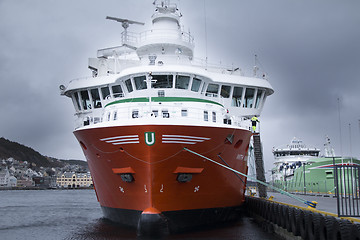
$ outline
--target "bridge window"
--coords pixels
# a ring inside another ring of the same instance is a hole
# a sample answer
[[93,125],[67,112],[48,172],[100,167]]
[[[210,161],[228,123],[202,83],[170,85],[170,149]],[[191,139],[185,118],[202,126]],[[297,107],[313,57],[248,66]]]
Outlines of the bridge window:
[[256,101],[255,106],[255,108],[259,108],[261,98],[263,94],[264,90],[260,90],[260,88],[257,93]]
[[152,81],[155,81],[152,84],[152,88],[172,88],[173,84],[173,75],[153,75],[152,77]]
[[117,121],[117,111],[115,111],[113,117],[114,122],[116,119]]
[[87,90],[84,90],[80,92],[81,97],[82,101],[82,105],[84,110],[91,109],[91,104],[88,92]]
[[241,87],[234,87],[234,89],[232,97],[232,101],[231,106],[240,107],[241,107],[242,96],[243,92],[243,88]]
[[90,90],[90,91],[93,103],[94,108],[100,108],[102,107],[101,103],[100,96],[99,92],[97,88],[93,89]]
[[102,98],[103,100],[106,99],[110,98],[110,92],[109,87],[103,87],[101,88]]
[[222,85],[221,88],[221,93],[220,91],[221,97],[225,98],[229,98],[230,97],[230,93],[231,87],[226,85]]
[[247,108],[252,108],[253,106],[254,101],[254,97],[255,89],[251,88],[246,88],[244,102],[244,107]]
[[74,96],[76,104],[78,110],[81,110],[81,104],[80,104],[78,92],[74,92]]
[[216,112],[212,112],[212,121],[215,122],[216,122]]
[[201,82],[202,82],[201,80],[197,78],[193,78],[192,86],[191,87],[191,91],[198,92],[200,88]]
[[177,75],[176,77],[175,88],[180,89],[188,89],[190,80],[190,77],[188,76]]
[[205,90],[206,84],[204,83],[201,90],[201,94],[203,94]]
[[125,84],[129,93],[133,91],[133,85],[132,87],[131,79],[127,79],[125,82]]
[[139,77],[134,77],[134,79],[136,90],[138,90],[147,89],[146,80],[146,76],[137,76]]
[[219,86],[218,84],[209,84],[207,88],[206,95],[207,96],[216,97],[218,96]]
[[123,93],[122,89],[120,85],[114,85],[113,87],[112,85],[113,97],[116,98],[123,97]]

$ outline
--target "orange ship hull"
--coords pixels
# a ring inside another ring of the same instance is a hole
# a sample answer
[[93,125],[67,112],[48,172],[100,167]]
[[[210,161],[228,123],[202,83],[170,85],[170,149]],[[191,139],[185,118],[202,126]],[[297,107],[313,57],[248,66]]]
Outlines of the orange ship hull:
[[198,225],[227,220],[233,216],[233,210],[244,202],[244,195],[246,184],[246,178],[238,175],[201,157],[184,150],[184,147],[243,173],[247,174],[247,153],[251,135],[250,131],[241,129],[197,126],[150,125],[93,128],[78,130],[74,132],[87,158],[98,200],[106,218],[127,225],[135,227],[141,232],[146,232],[162,228],[175,231]]

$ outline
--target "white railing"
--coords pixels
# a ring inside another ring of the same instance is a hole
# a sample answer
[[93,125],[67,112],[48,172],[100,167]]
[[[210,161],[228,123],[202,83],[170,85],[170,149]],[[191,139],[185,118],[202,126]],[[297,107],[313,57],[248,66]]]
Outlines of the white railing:
[[145,42],[149,40],[154,40],[175,39],[194,45],[194,37],[189,33],[177,30],[169,29],[152,29],[154,30],[150,30],[139,33],[137,33],[125,31],[121,33],[121,39],[123,44],[127,44],[125,43],[137,45],[143,42]]
[[[75,122],[75,129],[85,126],[97,124],[103,122],[122,122],[125,120],[131,120],[151,118],[165,119],[173,120],[174,122],[189,123],[206,123],[210,125],[223,126],[234,126],[249,130],[251,130],[251,121],[247,118],[231,116],[222,113],[221,108],[207,109],[203,107],[194,107],[172,104],[161,103],[161,106],[152,106],[148,104],[142,105],[136,105],[130,108],[128,105],[121,107],[105,111],[101,111],[96,113],[92,112],[76,114],[77,118]],[[204,111],[208,111],[208,120],[204,121]],[[187,113],[184,117],[182,113],[182,109],[187,109]],[[216,120],[214,123],[212,112],[216,112]],[[154,110],[157,111],[157,116],[154,115]],[[164,110],[166,110],[166,114],[163,116]],[[116,111],[116,119],[113,118]],[[224,119],[228,119],[225,124]]]

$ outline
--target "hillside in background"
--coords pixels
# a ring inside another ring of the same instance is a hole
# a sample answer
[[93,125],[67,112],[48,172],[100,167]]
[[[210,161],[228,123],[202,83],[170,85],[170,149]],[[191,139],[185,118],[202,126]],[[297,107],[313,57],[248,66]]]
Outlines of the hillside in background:
[[0,139],[0,160],[3,159],[13,158],[19,161],[26,161],[30,164],[35,167],[63,167],[67,164],[75,165],[75,164],[87,167],[87,162],[80,160],[65,160],[44,156],[38,152],[31,148],[16,142],[13,142],[2,137]]

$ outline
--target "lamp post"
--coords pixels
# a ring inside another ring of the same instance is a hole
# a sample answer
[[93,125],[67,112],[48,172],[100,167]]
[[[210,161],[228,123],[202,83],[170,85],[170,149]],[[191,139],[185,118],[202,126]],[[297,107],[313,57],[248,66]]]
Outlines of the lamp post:
[[304,183],[304,195],[306,195],[306,186],[305,173],[305,162],[303,162],[303,169]]

